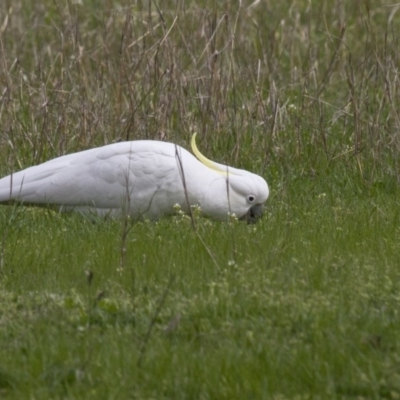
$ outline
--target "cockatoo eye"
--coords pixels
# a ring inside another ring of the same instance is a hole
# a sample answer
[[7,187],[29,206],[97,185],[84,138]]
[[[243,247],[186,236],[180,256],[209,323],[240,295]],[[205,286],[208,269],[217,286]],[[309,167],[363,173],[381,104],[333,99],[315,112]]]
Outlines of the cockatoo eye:
[[253,195],[248,195],[248,196],[247,198],[249,203],[253,203],[255,200],[255,196]]

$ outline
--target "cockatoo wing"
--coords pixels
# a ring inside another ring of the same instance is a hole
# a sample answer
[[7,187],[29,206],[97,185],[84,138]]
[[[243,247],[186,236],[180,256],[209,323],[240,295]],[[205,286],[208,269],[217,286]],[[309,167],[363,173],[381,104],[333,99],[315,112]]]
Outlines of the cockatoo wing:
[[[77,153],[66,155],[16,173],[0,180],[0,202],[10,200],[20,200],[27,203],[46,204],[44,203],[63,205],[66,209],[85,206],[105,210],[122,209],[125,205],[131,210],[130,214],[146,213],[155,218],[167,212],[166,207],[172,212],[171,201],[180,202],[184,197],[182,181],[178,175],[176,152],[177,147],[170,143],[151,141],[135,141],[118,143]],[[179,153],[187,153],[192,157],[186,150],[179,148]]]

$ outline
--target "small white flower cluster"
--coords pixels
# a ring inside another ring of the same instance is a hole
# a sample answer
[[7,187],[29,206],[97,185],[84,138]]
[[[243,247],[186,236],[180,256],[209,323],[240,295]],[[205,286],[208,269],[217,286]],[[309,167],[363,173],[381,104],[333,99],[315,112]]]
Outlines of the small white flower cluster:
[[[181,220],[190,220],[190,216],[188,215],[183,211],[181,206],[177,203],[173,206],[173,208],[175,212],[176,216],[181,217]],[[202,212],[201,207],[198,205],[191,205],[191,209],[192,215],[194,219],[197,219],[201,216]]]
[[228,213],[228,221],[231,222],[237,222],[238,220],[238,218],[235,213]]
[[175,203],[173,207],[174,211],[175,211],[176,215],[182,216],[186,215],[185,214],[180,205],[181,204]]
[[196,204],[191,206],[192,214],[194,218],[197,218],[201,216],[202,211],[200,206]]

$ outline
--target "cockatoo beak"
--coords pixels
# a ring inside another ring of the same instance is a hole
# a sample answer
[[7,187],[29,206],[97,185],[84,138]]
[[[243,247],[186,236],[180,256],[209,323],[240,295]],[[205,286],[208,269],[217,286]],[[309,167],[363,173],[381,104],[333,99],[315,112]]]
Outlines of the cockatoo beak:
[[239,218],[239,220],[245,221],[249,224],[253,224],[257,222],[262,216],[264,211],[264,204],[256,204],[250,208],[246,214]]

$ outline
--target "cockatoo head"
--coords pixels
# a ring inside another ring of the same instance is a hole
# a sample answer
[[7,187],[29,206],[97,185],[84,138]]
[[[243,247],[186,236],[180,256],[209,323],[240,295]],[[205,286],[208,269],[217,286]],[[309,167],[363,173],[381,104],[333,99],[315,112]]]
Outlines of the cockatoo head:
[[265,180],[261,177],[255,174],[250,173],[247,171],[241,171],[247,175],[231,175],[231,172],[226,179],[230,189],[229,198],[230,208],[240,219],[245,221],[248,223],[255,223],[258,219],[262,217],[264,210],[264,204],[269,195],[269,189]]
[[193,152],[198,159],[207,167],[220,175],[214,182],[215,185],[224,186],[227,197],[224,203],[228,205],[227,213],[235,214],[240,220],[244,220],[248,223],[254,223],[263,216],[264,204],[269,195],[269,189],[265,180],[260,176],[247,171],[230,167],[211,161],[201,154],[196,145],[195,139],[197,134],[195,132],[192,137],[191,145]]

